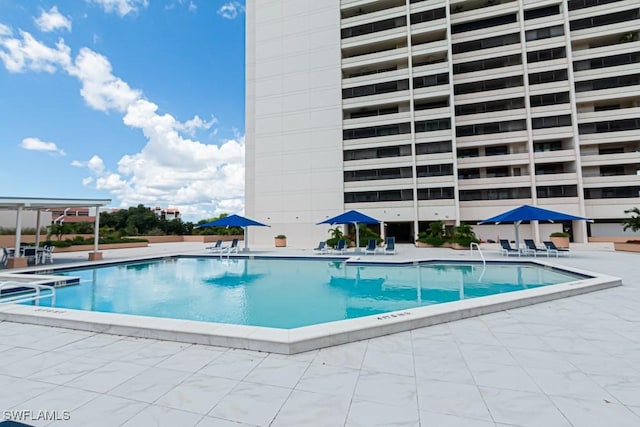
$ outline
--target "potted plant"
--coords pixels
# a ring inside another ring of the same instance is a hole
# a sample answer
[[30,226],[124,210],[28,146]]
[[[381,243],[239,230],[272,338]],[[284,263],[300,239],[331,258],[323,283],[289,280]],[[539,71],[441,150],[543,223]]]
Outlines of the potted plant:
[[416,247],[438,247],[443,245],[446,241],[444,229],[444,224],[440,221],[434,221],[429,226],[429,230],[425,231],[419,232],[416,242]]
[[549,237],[552,242],[559,248],[569,248],[569,233],[563,232],[552,232]]
[[286,236],[282,234],[280,234],[275,236],[275,247],[286,247]]
[[461,224],[461,225],[453,227],[452,231],[452,235],[449,240],[452,249],[469,249],[470,243],[479,243],[480,241],[475,234],[473,230],[473,227],[467,224]]

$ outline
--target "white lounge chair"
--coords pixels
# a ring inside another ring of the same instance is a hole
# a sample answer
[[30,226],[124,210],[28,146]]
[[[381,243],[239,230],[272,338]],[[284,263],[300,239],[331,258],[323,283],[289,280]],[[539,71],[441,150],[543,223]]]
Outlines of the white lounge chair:
[[238,239],[233,239],[231,245],[223,247],[220,251],[221,257],[224,253],[229,254],[233,252],[238,253]]
[[205,250],[208,252],[218,252],[223,248],[222,243],[224,242],[220,239],[216,241],[214,245],[206,247]]
[[365,255],[368,254],[373,254],[375,255],[377,251],[377,240],[375,239],[370,239],[369,238],[367,247],[365,249]]
[[326,246],[326,241],[321,241],[316,248],[312,249],[315,254],[324,254],[328,253],[328,250]]
[[386,240],[386,244],[384,250],[384,254],[390,254],[394,255],[396,254],[395,243],[395,237],[387,237]]

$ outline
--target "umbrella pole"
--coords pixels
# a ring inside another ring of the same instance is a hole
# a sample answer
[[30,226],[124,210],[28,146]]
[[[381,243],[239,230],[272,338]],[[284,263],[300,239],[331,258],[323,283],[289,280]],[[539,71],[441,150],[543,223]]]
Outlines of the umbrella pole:
[[352,223],[355,225],[356,231],[356,247],[355,252],[360,252],[359,239],[359,230],[358,223],[356,222]]
[[245,226],[244,229],[244,248],[243,252],[247,252],[248,250],[248,226]]
[[520,243],[519,236],[519,226],[521,223],[521,221],[516,221],[515,223],[514,221],[515,231],[515,238],[516,248],[519,252],[520,250],[520,246],[519,241]]

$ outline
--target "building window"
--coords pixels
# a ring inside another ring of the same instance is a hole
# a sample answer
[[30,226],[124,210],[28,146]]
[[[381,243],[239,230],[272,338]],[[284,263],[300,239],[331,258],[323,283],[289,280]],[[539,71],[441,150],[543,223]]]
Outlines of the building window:
[[521,109],[525,107],[524,98],[512,98],[512,99],[484,102],[480,103],[457,105],[455,107],[455,114],[458,116],[491,112],[509,110]]
[[440,85],[449,84],[449,77],[448,73],[443,73],[441,74],[427,76],[417,77],[413,79],[414,87],[415,89]]
[[635,198],[640,197],[640,186],[633,186],[629,187],[616,187],[594,188],[587,188],[584,190],[585,194],[585,199],[598,199],[621,198]]
[[562,145],[562,141],[547,141],[543,142],[535,142],[534,145],[534,151],[537,152],[545,152],[562,150],[563,149]]
[[452,52],[455,54],[473,51],[514,44],[520,43],[520,36],[518,32],[513,34],[499,36],[478,40],[455,44],[452,47]]
[[454,191],[453,187],[445,187],[441,188],[421,188],[417,190],[417,194],[418,200],[429,200],[454,199]]
[[535,129],[549,128],[567,126],[571,126],[571,115],[563,115],[559,116],[555,116],[536,118],[532,118],[532,128]]
[[345,151],[343,157],[345,161],[350,161],[370,159],[383,158],[407,156],[411,155],[411,145],[400,145],[398,146],[352,150]]
[[535,107],[549,105],[553,105],[569,103],[570,97],[569,92],[561,92],[563,93],[558,93],[539,95],[534,95],[530,96],[530,103],[532,108]]
[[631,119],[615,120],[602,122],[579,124],[579,133],[582,134],[603,133],[623,131],[640,129],[640,118],[635,119]]
[[634,74],[632,75],[618,76],[579,82],[574,83],[576,92],[582,92],[586,91],[607,89],[621,87],[631,86],[640,84],[640,74]]
[[556,15],[560,13],[559,7],[557,4],[552,6],[545,7],[534,9],[524,11],[524,19],[526,20],[539,18],[549,16]]
[[370,85],[348,88],[342,90],[342,98],[344,99],[388,93],[405,90],[407,90],[409,86],[409,82],[407,79],[401,80]]
[[423,155],[441,153],[448,153],[452,151],[452,145],[451,141],[441,141],[437,142],[429,143],[416,144],[416,155]]
[[461,137],[467,136],[491,134],[498,133],[518,131],[526,129],[526,120],[515,120],[511,121],[477,124],[473,125],[461,126],[456,127],[456,136]]
[[406,18],[402,16],[372,23],[369,23],[353,27],[342,29],[341,34],[342,39],[363,35],[395,28],[403,27],[406,26]]
[[601,5],[617,2],[623,0],[568,0],[568,7],[569,11]]
[[563,81],[568,79],[568,74],[566,69],[562,69],[558,70],[555,70],[536,73],[529,74],[529,84],[532,85],[541,84],[559,81]]
[[559,47],[555,48],[547,49],[537,51],[527,52],[527,59],[528,63],[532,63],[551,60],[560,59],[566,57],[566,51],[565,47]]
[[403,134],[407,134],[411,132],[410,125],[409,123],[400,123],[402,124],[384,125],[354,129],[344,130],[343,133],[343,139],[345,140],[366,138],[386,136]]
[[457,156],[458,158],[462,158],[479,157],[479,152],[478,148],[469,148],[467,149],[458,149],[458,153]]
[[640,17],[640,9],[636,8],[634,9],[603,15],[595,16],[587,18],[576,20],[570,22],[570,29],[573,31],[590,28],[606,25],[623,22],[634,20]]
[[509,168],[507,167],[492,167],[486,169],[486,177],[489,178],[504,177],[508,177],[509,175]]
[[464,190],[460,191],[460,201],[486,200],[520,199],[526,199],[531,197],[531,189],[528,187],[523,187],[519,188],[499,188],[493,189],[471,190]]
[[625,175],[625,169],[623,165],[609,165],[607,166],[600,166],[600,176],[614,176]]
[[537,198],[545,198],[568,197],[577,197],[577,185],[560,185],[558,186],[540,186],[536,188]]
[[417,177],[423,177],[446,176],[453,175],[453,164],[439,164],[437,165],[429,165],[417,166]]
[[440,119],[423,121],[419,121],[415,122],[415,133],[424,132],[428,132],[442,130],[451,129],[451,120],[448,118],[444,119]]
[[391,114],[395,114],[399,112],[399,109],[396,105],[395,107],[383,108],[377,108],[362,110],[354,111],[347,113],[345,118],[350,119],[363,118]]
[[543,28],[533,30],[529,30],[525,32],[525,37],[526,41],[530,41],[562,36],[564,35],[564,27],[561,25],[551,27]]
[[500,57],[485,59],[477,61],[467,62],[453,65],[453,70],[454,74],[460,74],[485,70],[498,68],[516,65],[520,65],[522,62],[522,58],[520,54],[519,54]]
[[444,18],[446,17],[446,12],[445,8],[440,8],[411,14],[410,20],[411,24],[416,24]]
[[408,178],[412,178],[412,171],[411,167],[403,167],[399,168],[393,168],[375,169],[351,171],[344,171],[344,181],[347,182],[368,181],[397,179]]
[[476,179],[480,178],[480,170],[477,168],[472,168],[468,169],[459,169],[458,172],[458,179],[463,180],[472,179]]
[[634,53],[630,53],[586,60],[578,61],[574,61],[573,66],[574,71],[596,69],[631,64],[640,62],[640,52],[636,52]]
[[414,108],[415,111],[430,109],[446,107],[450,106],[449,105],[448,97],[444,99],[434,101],[432,100],[421,102],[415,101]]
[[514,87],[518,87],[523,85],[523,76],[515,76],[506,78],[496,79],[460,84],[455,85],[454,90],[455,95],[465,94],[497,90]]
[[500,16],[475,21],[467,22],[461,24],[451,25],[451,33],[454,34],[486,28],[495,27],[495,26],[504,25],[517,22],[517,18],[516,14],[512,14],[508,15]]
[[403,201],[413,200],[413,190],[409,189],[403,190],[370,191],[358,192],[350,192],[344,193],[344,203],[357,203],[380,202]]
[[485,149],[485,156],[505,155],[509,154],[508,150],[508,146],[504,145],[500,146],[486,146]]

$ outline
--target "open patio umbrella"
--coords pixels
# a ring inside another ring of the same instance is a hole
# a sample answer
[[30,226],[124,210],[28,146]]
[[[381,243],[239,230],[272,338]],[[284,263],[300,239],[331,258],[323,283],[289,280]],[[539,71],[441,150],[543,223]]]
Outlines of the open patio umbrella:
[[593,220],[586,218],[572,215],[528,205],[522,205],[522,206],[481,221],[477,224],[495,223],[493,224],[506,223],[514,223],[515,233],[516,247],[519,247],[519,225],[524,221],[531,221],[535,220],[552,222],[557,221],[580,220],[588,221],[592,222]]
[[359,250],[359,230],[358,223],[369,224],[376,224],[380,223],[380,221],[355,210],[351,210],[344,213],[334,217],[324,220],[316,225],[324,224],[328,224],[332,225],[337,224],[354,224],[356,231],[356,250]]
[[219,226],[228,227],[240,227],[244,228],[244,251],[247,251],[248,233],[248,226],[264,226],[268,227],[270,226],[259,222],[239,215],[233,214],[219,219],[214,221],[198,225],[196,228],[213,227]]

